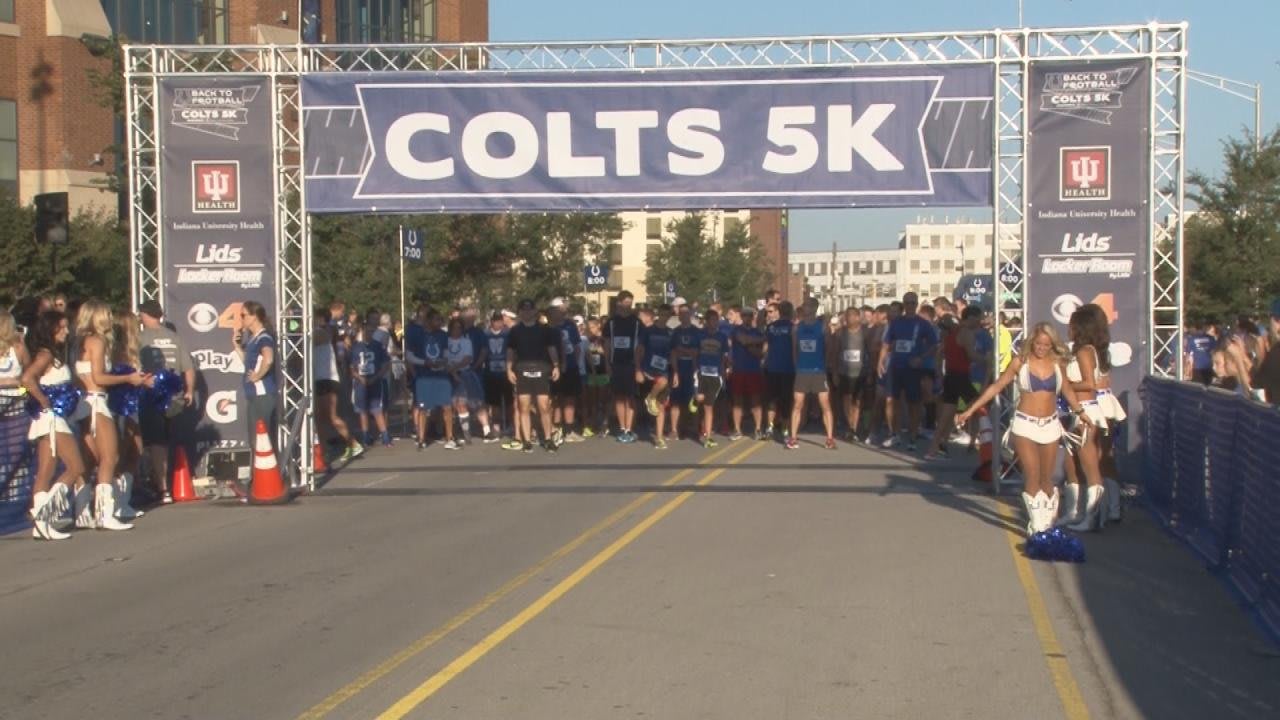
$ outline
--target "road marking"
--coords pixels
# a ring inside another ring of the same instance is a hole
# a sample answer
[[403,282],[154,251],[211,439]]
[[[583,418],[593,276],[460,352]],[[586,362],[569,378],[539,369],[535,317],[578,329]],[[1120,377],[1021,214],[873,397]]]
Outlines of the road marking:
[[[1090,716],[1087,706],[1051,623],[1048,611],[1029,562],[1018,546],[1025,541],[1025,535],[1010,528],[1007,532],[1007,538],[1019,580],[1025,594],[1035,630],[1067,720],[1088,720]],[[997,504],[1001,515],[1010,522],[1012,527],[1018,527],[1019,523],[1008,503],[998,500]]]
[[[474,618],[540,574],[553,564],[651,501],[658,493],[649,491],[635,499],[486,596],[481,600],[414,642],[375,667],[366,672],[299,716],[297,720],[317,720],[327,715],[335,709]],[[691,467],[680,471],[662,483],[662,488],[676,485],[698,469]],[[725,447],[709,454],[698,461],[699,466],[708,464],[734,448],[735,444],[731,443]]]
[[361,486],[361,488],[367,489],[393,479],[400,477],[401,473],[395,472],[378,479],[369,482]]
[[[631,543],[683,504],[696,493],[692,489],[681,493],[635,525],[626,533],[581,566],[546,593],[398,701],[378,716],[378,720],[400,720],[520,629],[543,612]],[[705,486],[724,473],[728,466],[734,465],[765,445],[754,443],[749,448],[732,459],[725,466],[714,470],[696,483],[695,487]]]

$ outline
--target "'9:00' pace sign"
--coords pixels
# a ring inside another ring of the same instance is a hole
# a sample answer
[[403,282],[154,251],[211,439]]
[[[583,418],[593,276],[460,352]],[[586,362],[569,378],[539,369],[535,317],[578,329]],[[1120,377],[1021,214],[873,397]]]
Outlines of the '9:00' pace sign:
[[496,74],[433,73],[312,75],[303,76],[305,197],[310,213],[385,212],[688,209],[720,207],[974,206],[990,204],[993,76],[989,67],[922,67]]

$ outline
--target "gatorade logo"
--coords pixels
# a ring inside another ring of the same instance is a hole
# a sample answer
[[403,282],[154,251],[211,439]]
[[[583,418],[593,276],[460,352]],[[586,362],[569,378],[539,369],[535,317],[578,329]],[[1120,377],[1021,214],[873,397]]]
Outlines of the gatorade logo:
[[230,424],[238,421],[237,393],[233,391],[222,391],[211,393],[206,403],[206,415],[214,422],[220,424]]

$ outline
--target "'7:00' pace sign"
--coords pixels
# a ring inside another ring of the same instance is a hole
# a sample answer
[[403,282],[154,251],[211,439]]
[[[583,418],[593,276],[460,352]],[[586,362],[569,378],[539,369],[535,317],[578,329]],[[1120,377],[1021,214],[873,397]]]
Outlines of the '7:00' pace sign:
[[993,77],[989,67],[868,68],[487,74],[434,73],[311,75],[303,76],[305,200],[309,212],[401,212],[666,208],[990,205]]

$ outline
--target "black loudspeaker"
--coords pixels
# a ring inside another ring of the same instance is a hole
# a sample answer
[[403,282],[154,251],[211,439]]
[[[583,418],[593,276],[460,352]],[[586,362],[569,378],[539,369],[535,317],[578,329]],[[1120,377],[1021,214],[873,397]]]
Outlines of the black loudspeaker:
[[69,210],[68,194],[64,192],[37,194],[34,199],[36,211],[35,238],[38,243],[65,244],[69,238]]

